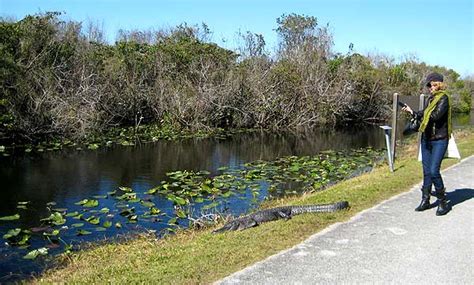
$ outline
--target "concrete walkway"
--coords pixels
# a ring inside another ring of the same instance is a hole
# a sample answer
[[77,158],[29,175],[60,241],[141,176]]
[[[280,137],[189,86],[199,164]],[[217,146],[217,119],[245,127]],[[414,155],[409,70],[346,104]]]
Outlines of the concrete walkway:
[[[453,210],[445,216],[439,217],[435,215],[436,207],[423,212],[415,212],[414,208],[418,205],[421,195],[419,184],[408,192],[401,194],[359,214],[347,222],[336,224],[313,236],[295,247],[270,257],[228,277],[216,283],[219,284],[321,284],[373,283],[420,284],[446,283],[451,284],[474,284],[474,155],[442,172]],[[432,196],[431,203],[436,200]]]

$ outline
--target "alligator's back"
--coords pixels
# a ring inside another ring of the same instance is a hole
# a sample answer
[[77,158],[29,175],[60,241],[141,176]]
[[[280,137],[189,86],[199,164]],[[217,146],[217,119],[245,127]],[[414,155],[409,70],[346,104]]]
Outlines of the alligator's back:
[[349,203],[347,201],[335,202],[337,203],[327,204],[310,205],[296,206],[286,206],[273,208],[262,210],[246,216],[235,219],[227,223],[221,228],[214,231],[216,233],[226,231],[241,230],[256,226],[262,223],[276,220],[281,219],[288,219],[295,215],[305,213],[332,212],[340,210],[348,207]]
[[349,203],[346,201],[341,201],[339,202],[327,204],[310,205],[294,206],[290,206],[291,208],[291,215],[295,215],[305,213],[329,212],[332,212],[344,209],[349,207]]

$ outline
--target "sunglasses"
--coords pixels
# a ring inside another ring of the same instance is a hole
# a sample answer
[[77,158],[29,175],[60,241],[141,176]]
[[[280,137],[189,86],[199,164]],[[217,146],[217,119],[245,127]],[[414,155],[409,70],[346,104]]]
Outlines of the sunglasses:
[[425,86],[428,88],[431,88],[431,83],[429,83]]

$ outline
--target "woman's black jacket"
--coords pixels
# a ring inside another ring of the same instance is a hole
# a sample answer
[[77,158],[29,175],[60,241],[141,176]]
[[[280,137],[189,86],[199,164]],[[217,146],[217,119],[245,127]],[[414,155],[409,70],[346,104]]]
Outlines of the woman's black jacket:
[[[423,134],[424,138],[430,140],[437,140],[444,139],[448,138],[448,115],[449,103],[447,95],[444,95],[437,103],[437,105],[431,113],[429,121],[427,126]],[[421,111],[414,111],[413,114],[414,117],[419,120],[423,120],[424,109]],[[433,96],[428,97],[428,104],[433,100]]]

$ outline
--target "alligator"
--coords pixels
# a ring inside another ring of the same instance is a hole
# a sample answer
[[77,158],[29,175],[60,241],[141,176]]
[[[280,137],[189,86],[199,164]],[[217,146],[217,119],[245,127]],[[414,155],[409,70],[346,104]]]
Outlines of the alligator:
[[212,232],[215,233],[220,233],[226,231],[244,230],[248,228],[257,226],[262,223],[282,219],[288,220],[293,216],[299,214],[306,213],[329,212],[337,211],[349,207],[349,203],[346,201],[342,201],[334,203],[328,204],[293,206],[284,206],[262,210],[233,220],[227,223],[222,227]]

